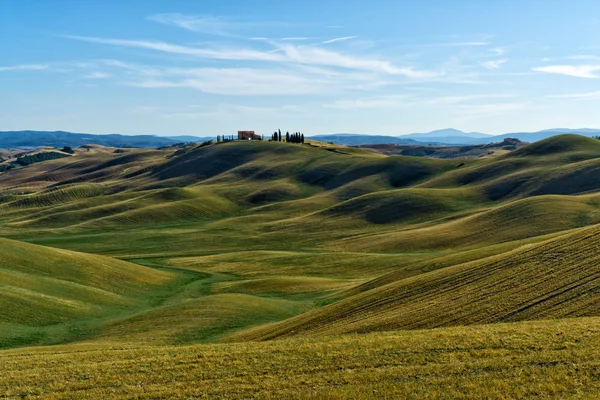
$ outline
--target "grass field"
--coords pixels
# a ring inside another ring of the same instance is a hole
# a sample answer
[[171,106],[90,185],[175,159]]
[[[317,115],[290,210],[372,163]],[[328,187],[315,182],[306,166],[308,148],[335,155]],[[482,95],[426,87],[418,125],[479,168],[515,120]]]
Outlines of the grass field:
[[332,399],[401,398],[462,399],[485,398],[566,398],[591,399],[600,396],[600,321],[596,318],[533,322],[356,335],[334,336],[321,339],[300,339],[253,343],[171,346],[101,342],[3,351],[0,366],[0,392],[6,398],[59,399],[112,399],[203,398]]
[[190,397],[330,398],[457,397],[592,397],[597,396],[596,317],[600,317],[600,243],[600,141],[564,134],[491,158],[457,160],[386,156],[361,149],[318,143],[307,145],[265,142],[222,143],[173,149],[119,149],[90,146],[77,149],[73,156],[34,164],[0,174],[0,349],[0,397],[76,398],[119,397],[141,398]]

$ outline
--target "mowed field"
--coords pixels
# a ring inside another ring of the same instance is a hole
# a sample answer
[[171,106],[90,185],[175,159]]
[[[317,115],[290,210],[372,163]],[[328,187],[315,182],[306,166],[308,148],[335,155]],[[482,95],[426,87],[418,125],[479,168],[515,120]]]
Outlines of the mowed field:
[[0,362],[0,397],[79,398],[259,397],[284,398],[352,398],[431,397],[436,398],[597,396],[598,378],[596,317],[600,317],[600,140],[563,134],[490,159],[433,159],[383,155],[364,150],[320,143],[232,142],[167,149],[118,149],[94,146],[80,148],[70,157],[33,164],[0,174]]

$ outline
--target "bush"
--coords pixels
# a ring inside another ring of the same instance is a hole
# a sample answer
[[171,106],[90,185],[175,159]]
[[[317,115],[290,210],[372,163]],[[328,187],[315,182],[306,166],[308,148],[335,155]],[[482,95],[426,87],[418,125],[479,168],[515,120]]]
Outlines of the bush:
[[63,153],[56,152],[43,152],[30,155],[25,155],[17,157],[16,163],[22,166],[26,166],[34,163],[69,157],[69,156]]

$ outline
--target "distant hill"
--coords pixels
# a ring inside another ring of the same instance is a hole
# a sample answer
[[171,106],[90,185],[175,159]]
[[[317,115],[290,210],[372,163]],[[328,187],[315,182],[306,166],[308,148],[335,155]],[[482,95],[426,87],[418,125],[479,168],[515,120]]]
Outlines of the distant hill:
[[400,137],[405,138],[410,138],[418,140],[426,139],[427,140],[434,140],[438,138],[456,137],[459,138],[488,138],[493,135],[477,132],[466,132],[459,130],[451,128],[447,128],[424,133],[415,133],[404,135],[400,135]]
[[500,141],[506,138],[517,138],[522,141],[527,142],[534,142],[563,134],[575,134],[590,137],[600,135],[600,129],[595,129],[583,128],[579,129],[557,128],[555,129],[550,129],[534,132],[516,132],[493,136],[485,138],[477,139],[474,141],[478,144],[490,143],[492,141]]
[[63,132],[65,131],[8,131],[0,132],[0,148],[33,147],[47,146],[60,147],[68,146],[75,147],[88,144],[96,144],[105,146],[122,147],[134,147],[151,148],[169,145],[180,142],[198,142],[207,140],[212,138],[207,138],[191,136],[185,136],[163,137],[151,135],[131,135],[109,134],[102,135],[94,134]]
[[449,128],[447,129],[437,130],[426,133],[418,133],[396,136],[377,135],[365,134],[324,134],[312,136],[309,138],[316,140],[351,146],[371,144],[428,145],[428,144],[441,145],[474,145],[485,144],[503,141],[506,138],[516,138],[524,142],[533,142],[549,138],[550,137],[562,134],[576,134],[589,137],[596,136],[600,136],[600,129],[595,129],[583,128],[579,129],[557,128],[549,129],[536,132],[515,132],[498,135],[492,135],[476,132],[465,132],[455,129]]
[[426,142],[414,140],[409,138],[405,138],[381,135],[361,134],[344,134],[324,134],[311,136],[310,139],[325,142],[329,142],[349,146],[354,146],[366,144],[390,144],[413,145],[421,145],[431,143],[428,141]]

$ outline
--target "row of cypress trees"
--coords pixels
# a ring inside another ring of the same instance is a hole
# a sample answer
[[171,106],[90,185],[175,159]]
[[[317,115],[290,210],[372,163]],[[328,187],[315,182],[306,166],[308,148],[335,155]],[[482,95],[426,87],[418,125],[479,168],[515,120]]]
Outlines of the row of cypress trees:
[[[285,140],[286,142],[295,143],[304,143],[304,134],[299,132],[297,132],[290,134],[288,130],[285,136]],[[282,140],[282,134],[280,128],[279,130],[274,132],[271,138],[272,141],[276,141],[281,142]]]

